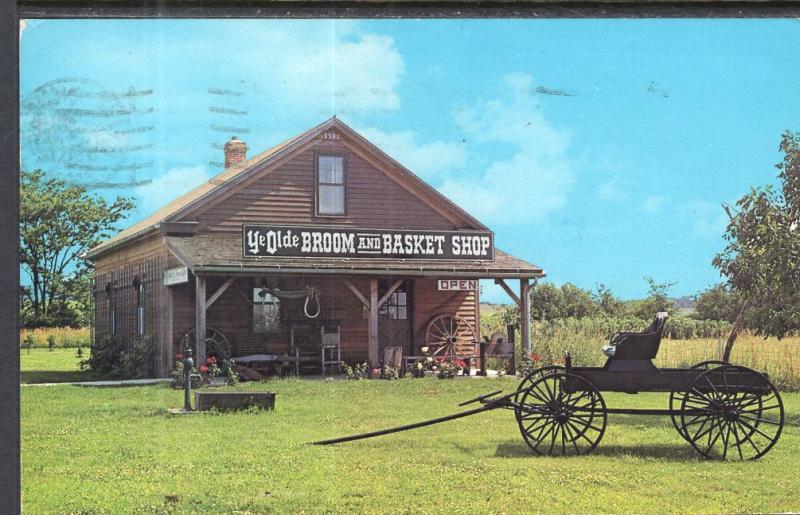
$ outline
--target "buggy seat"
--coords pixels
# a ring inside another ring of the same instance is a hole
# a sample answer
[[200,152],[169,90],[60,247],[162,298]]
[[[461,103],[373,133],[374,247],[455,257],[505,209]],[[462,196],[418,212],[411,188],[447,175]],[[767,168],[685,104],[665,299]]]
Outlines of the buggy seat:
[[608,344],[602,347],[602,352],[611,359],[636,360],[651,360],[655,358],[657,354],[666,321],[668,317],[668,312],[658,312],[649,328],[643,332],[617,332],[611,338]]

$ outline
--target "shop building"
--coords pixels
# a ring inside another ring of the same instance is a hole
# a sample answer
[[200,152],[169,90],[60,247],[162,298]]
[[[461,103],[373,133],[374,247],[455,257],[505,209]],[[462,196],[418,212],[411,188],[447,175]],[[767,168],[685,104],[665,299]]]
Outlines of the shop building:
[[[336,344],[343,362],[364,362],[377,366],[386,346],[399,347],[404,355],[419,355],[421,347],[432,344],[444,355],[472,353],[480,331],[479,279],[495,279],[528,314],[529,285],[544,275],[543,269],[495,248],[492,231],[338,119],[333,118],[248,160],[246,143],[234,137],[225,144],[225,171],[86,253],[95,270],[95,340],[112,336],[131,346],[136,338],[150,338],[155,346],[155,372],[164,376],[172,369],[174,356],[190,340],[199,359],[212,354],[233,356],[291,355],[297,346],[311,342]],[[524,317],[520,333],[523,344],[529,345],[529,317]],[[520,281],[514,289],[508,280]]]

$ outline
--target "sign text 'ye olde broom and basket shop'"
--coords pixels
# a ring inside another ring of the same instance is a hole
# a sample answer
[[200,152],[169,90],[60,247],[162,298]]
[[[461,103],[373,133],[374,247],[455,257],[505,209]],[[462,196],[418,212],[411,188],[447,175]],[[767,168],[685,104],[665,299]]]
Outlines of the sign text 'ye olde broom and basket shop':
[[435,231],[342,229],[261,225],[243,225],[243,253],[245,257],[318,257],[365,258],[479,260],[494,260],[493,234],[487,231]]

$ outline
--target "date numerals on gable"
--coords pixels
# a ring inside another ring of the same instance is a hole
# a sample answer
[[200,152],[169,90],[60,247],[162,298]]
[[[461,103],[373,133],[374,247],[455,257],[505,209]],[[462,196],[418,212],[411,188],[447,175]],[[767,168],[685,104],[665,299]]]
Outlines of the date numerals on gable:
[[340,140],[340,138],[339,134],[333,131],[330,131],[323,133],[323,139],[326,140],[336,140],[336,141]]

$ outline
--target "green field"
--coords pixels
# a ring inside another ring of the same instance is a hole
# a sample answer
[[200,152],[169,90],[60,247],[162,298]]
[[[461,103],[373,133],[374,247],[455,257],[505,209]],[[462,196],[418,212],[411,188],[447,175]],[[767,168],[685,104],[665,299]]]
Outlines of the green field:
[[[592,456],[548,459],[531,455],[519,434],[511,411],[499,410],[404,433],[327,447],[307,446],[308,441],[387,427],[456,412],[458,402],[495,389],[514,390],[516,382],[510,378],[441,380],[433,378],[395,381],[307,381],[290,379],[240,385],[236,388],[267,389],[277,392],[277,408],[272,412],[249,411],[230,414],[169,415],[165,409],[182,405],[181,393],[164,386],[97,388],[65,386],[22,388],[22,475],[24,511],[31,513],[234,512],[242,513],[299,512],[439,513],[621,512],[656,513],[783,512],[800,510],[800,466],[800,393],[784,394],[788,423],[777,446],[759,462],[725,463],[699,460],[666,418],[611,415],[606,435]],[[606,394],[608,406],[665,407],[665,394]]]
[[29,350],[25,349],[20,349],[20,361],[21,383],[51,383],[91,381],[100,378],[90,371],[80,371],[79,362],[88,357],[89,350],[84,347],[84,358],[77,358],[75,348],[57,348],[52,351],[40,348],[33,348]]

